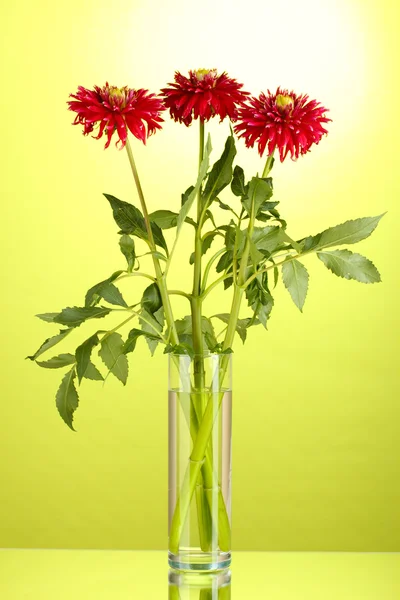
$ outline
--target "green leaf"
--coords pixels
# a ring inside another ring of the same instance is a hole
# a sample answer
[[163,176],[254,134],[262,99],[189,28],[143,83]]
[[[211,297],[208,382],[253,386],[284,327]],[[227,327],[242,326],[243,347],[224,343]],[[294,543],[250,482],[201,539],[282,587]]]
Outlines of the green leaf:
[[109,314],[112,310],[105,307],[67,307],[61,311],[53,321],[73,328],[79,326],[88,319],[97,318],[102,318]]
[[36,352],[33,355],[25,357],[33,361],[37,359],[41,355],[64,339],[72,330],[72,327],[64,330],[60,330],[59,334],[46,339]]
[[272,253],[279,245],[282,241],[283,230],[278,226],[268,226],[263,228],[255,227],[253,231],[252,240],[259,251],[263,252]]
[[231,186],[232,193],[236,196],[241,197],[247,196],[248,188],[245,184],[244,170],[240,166],[236,165],[233,172],[233,176]]
[[161,228],[154,222],[151,222],[151,227],[155,244],[159,246],[165,250],[167,255],[168,255],[168,247]]
[[44,368],[54,369],[61,368],[68,365],[75,364],[75,358],[73,354],[68,353],[66,354],[61,354],[50,359],[46,361],[37,361],[38,365]]
[[185,204],[191,195],[192,191],[193,191],[195,186],[190,186],[185,192],[181,194],[181,207]]
[[259,251],[256,245],[252,239],[250,239],[250,241],[249,248],[251,261],[254,266],[254,267],[264,259],[264,254]]
[[155,252],[150,252],[146,254],[150,254],[157,258],[166,262],[168,260],[166,256],[161,253],[157,251],[153,251]]
[[217,229],[217,226],[214,217],[213,212],[212,214],[211,210],[207,209],[205,213],[204,224],[208,218],[211,222],[214,228]]
[[250,182],[247,195],[242,201],[243,206],[250,217],[252,209],[255,216],[257,215],[264,202],[268,200],[273,195],[272,178],[265,178],[253,177]]
[[164,350],[164,354],[171,353],[177,355],[187,355],[191,357],[192,359],[194,356],[194,351],[192,347],[188,344],[184,343],[180,343],[180,344],[174,346],[170,344],[167,345]]
[[[245,342],[247,335],[247,327],[251,320],[249,317],[245,319],[238,319],[236,326],[236,330],[240,337],[243,343]],[[228,324],[230,319],[230,313],[223,313],[217,314],[212,316],[212,318],[217,318],[226,324]]]
[[130,331],[127,339],[124,345],[123,349],[123,353],[126,354],[133,352],[136,346],[137,339],[142,336],[146,337],[146,339],[150,339],[160,341],[160,338],[154,334],[135,328]]
[[128,374],[128,362],[126,356],[123,351],[124,347],[124,343],[120,334],[113,332],[113,333],[105,335],[101,342],[101,347],[99,351],[99,355],[104,363],[111,373],[125,385],[126,385]]
[[128,271],[131,272],[133,271],[135,260],[135,244],[133,239],[127,234],[122,234],[119,241],[120,249],[122,253],[125,257],[127,261],[128,267]]
[[77,365],[77,372],[79,383],[85,375],[88,367],[90,363],[90,359],[93,348],[99,343],[99,339],[97,333],[89,338],[82,344],[77,348],[75,354]]
[[291,296],[293,301],[302,313],[302,311],[307,294],[309,277],[308,271],[302,263],[294,259],[283,263],[282,268],[282,276],[284,284]]
[[112,283],[108,283],[101,288],[100,295],[105,301],[113,305],[118,305],[124,307],[128,306],[121,293],[119,289]]
[[179,337],[183,335],[191,335],[192,333],[192,321],[191,316],[188,315],[181,319],[176,320],[175,323],[176,330]]
[[157,283],[151,283],[144,291],[141,301],[141,305],[146,311],[152,315],[162,307],[162,301],[160,291]]
[[301,253],[302,249],[301,244],[298,243],[289,236],[286,232],[287,231],[282,231],[282,241],[287,243],[299,254]]
[[218,342],[215,333],[214,328],[210,319],[202,315],[202,332],[204,336],[204,339],[208,348],[212,350],[217,346]]
[[315,236],[311,236],[302,240],[303,244],[303,252],[320,249],[345,244],[351,244],[356,243],[368,237],[375,229],[385,213],[374,217],[366,217],[353,220],[349,220],[342,224],[330,228]]
[[224,150],[220,158],[213,166],[207,179],[203,195],[207,202],[212,202],[225,187],[231,182],[232,176],[232,165],[236,152],[234,137],[229,135],[226,141]]
[[[85,298],[85,307],[89,307],[97,304],[102,296],[106,301],[110,301],[103,295],[103,289],[106,288],[105,294],[109,296],[113,293],[106,287],[118,278],[124,271],[120,270],[113,273],[110,277],[105,280],[98,283],[91,287],[87,292]],[[120,296],[119,302],[124,302],[122,296]],[[113,304],[118,302],[110,302]],[[121,305],[126,306],[126,303]]]
[[104,379],[102,375],[97,368],[92,362],[89,362],[86,369],[84,374],[83,377],[90,380],[103,381],[104,381]]
[[165,320],[164,309],[162,305],[153,315],[156,320],[157,320],[161,327],[161,332],[164,326]]
[[348,250],[336,250],[328,252],[321,252],[317,253],[318,258],[324,263],[326,267],[336,275],[349,280],[352,279],[362,283],[376,283],[381,281],[380,275],[374,264],[368,259],[360,254],[354,253]]
[[73,424],[73,415],[78,406],[79,398],[74,383],[74,379],[76,375],[74,366],[70,371],[66,373],[56,394],[56,406],[61,417],[71,430],[75,431]]
[[233,251],[230,251],[230,250],[221,255],[221,256],[216,266],[216,270],[218,274],[219,273],[225,271],[231,266],[233,259]]
[[111,205],[114,219],[124,234],[134,234],[147,240],[147,233],[144,218],[140,210],[136,208],[136,207],[113,196],[105,193],[104,195]]
[[168,210],[157,210],[149,215],[150,221],[154,222],[162,229],[169,229],[175,227],[177,224],[178,213],[173,212]]
[[267,330],[267,322],[270,316],[274,303],[273,297],[268,293],[264,293],[261,297],[261,299],[256,300],[251,306],[259,322],[253,322],[250,324],[256,324],[261,323]]
[[158,332],[162,333],[162,326],[159,322],[155,317],[155,313],[154,316],[144,309],[142,309],[139,319],[143,331],[144,331],[153,335],[146,337],[146,341],[150,350],[152,357],[161,338],[158,340],[156,336]]
[[54,318],[60,313],[43,313],[45,314],[40,314],[34,315],[37,317],[42,320],[46,322],[54,322]]
[[[203,255],[206,253],[211,246],[213,241],[214,241],[215,237],[218,233],[217,231],[213,231],[205,234],[206,235],[202,238],[201,253]],[[194,264],[195,257],[195,253],[193,252],[190,256],[189,260],[190,264]]]
[[212,148],[210,135],[208,135],[207,141],[204,152],[204,157],[200,166],[198,177],[195,186],[188,189],[182,197],[182,206],[178,216],[176,238],[178,237],[181,228],[186,219],[195,199],[197,194],[206,175],[209,165],[209,158]]

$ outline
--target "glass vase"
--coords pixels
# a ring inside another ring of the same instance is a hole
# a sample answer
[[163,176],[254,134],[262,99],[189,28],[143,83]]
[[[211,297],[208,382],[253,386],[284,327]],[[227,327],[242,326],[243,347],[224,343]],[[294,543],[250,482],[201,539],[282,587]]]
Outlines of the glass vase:
[[179,572],[171,569],[168,576],[168,600],[231,600],[231,571],[228,569],[222,571],[205,573]]
[[185,571],[219,571],[227,568],[231,561],[231,439],[232,425],[231,354],[215,354],[192,356],[169,354],[169,565],[174,569]]

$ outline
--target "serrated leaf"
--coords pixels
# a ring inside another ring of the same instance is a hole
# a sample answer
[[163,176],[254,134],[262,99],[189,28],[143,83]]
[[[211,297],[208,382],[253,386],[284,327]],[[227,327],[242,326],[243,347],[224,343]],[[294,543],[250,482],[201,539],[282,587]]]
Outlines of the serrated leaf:
[[127,234],[134,234],[147,240],[147,232],[144,218],[140,210],[129,203],[120,200],[112,195],[104,194],[104,195],[111,205],[114,219],[120,228],[122,233]]
[[135,260],[135,244],[133,239],[127,234],[121,234],[119,242],[120,249],[122,253],[125,257],[127,261],[128,267],[128,271],[131,272],[133,271]]
[[247,194],[243,200],[242,198],[242,204],[249,216],[251,216],[252,210],[255,217],[264,203],[273,195],[272,178],[267,178],[253,177],[250,181]]
[[74,384],[75,372],[75,368],[66,373],[56,394],[56,406],[61,417],[71,430],[75,431],[73,424],[73,415],[79,404],[79,398]]
[[101,289],[100,294],[103,299],[107,302],[113,305],[116,305],[124,307],[128,306],[121,293],[119,289],[115,285],[111,283],[106,283]]
[[271,253],[279,246],[282,241],[283,230],[278,226],[268,226],[263,228],[255,227],[253,231],[252,240],[259,251]]
[[177,224],[178,213],[173,212],[168,210],[157,210],[149,215],[150,221],[154,222],[162,229],[169,229],[175,227]]
[[108,284],[109,284],[116,280],[124,271],[120,270],[115,272],[109,277],[107,279],[100,282],[91,287],[87,292],[85,296],[85,307],[89,307],[93,306],[99,302],[102,297],[103,288],[107,288]]
[[183,335],[191,335],[192,331],[192,319],[189,315],[175,321],[175,325],[177,333],[179,337]]
[[317,250],[329,247],[345,244],[351,244],[356,243],[368,237],[375,229],[385,213],[374,217],[366,217],[353,220],[349,220],[342,224],[330,228],[315,236],[311,236],[303,240],[303,252],[313,250]]
[[89,362],[83,376],[86,379],[98,381],[104,381],[104,378],[100,372],[95,365],[91,362]]
[[207,202],[212,202],[225,187],[231,182],[232,176],[232,165],[236,152],[235,142],[233,136],[228,136],[225,145],[224,150],[220,158],[213,166],[208,176],[203,195]]
[[65,354],[61,354],[50,359],[46,361],[36,361],[38,365],[44,368],[55,369],[64,367],[75,363],[75,356],[69,353]]
[[300,262],[294,259],[283,263],[282,268],[282,276],[284,284],[291,296],[293,301],[300,311],[302,311],[306,297],[308,288],[309,275],[305,266]]
[[376,283],[382,281],[379,272],[373,263],[368,259],[360,254],[354,253],[348,250],[336,250],[328,252],[321,252],[317,253],[318,258],[323,262],[328,269],[336,275],[349,280],[352,279],[362,283]]
[[53,312],[55,313],[50,313],[38,314],[35,316],[42,320],[46,322],[54,322],[54,317],[55,317],[60,313]]
[[86,376],[86,372],[90,363],[90,359],[93,348],[99,343],[99,339],[97,333],[89,338],[82,344],[76,349],[75,356],[77,364],[77,373],[79,382],[81,382],[82,378]]
[[64,339],[73,329],[69,328],[64,330],[60,330],[59,334],[46,339],[36,352],[32,355],[26,358],[33,361],[37,359],[41,355]]
[[61,311],[53,321],[73,328],[79,326],[86,320],[94,318],[102,318],[109,314],[112,310],[105,307],[67,307]]
[[100,343],[101,347],[99,351],[99,355],[102,360],[111,373],[125,385],[126,385],[128,374],[128,362],[126,356],[123,351],[124,343],[121,335],[116,332],[109,334],[111,335],[106,334]]
[[136,346],[137,339],[142,336],[147,339],[151,339],[155,340],[160,341],[160,338],[154,334],[138,329],[132,329],[129,333],[128,337],[124,345],[123,351],[125,355],[126,354],[133,352]]

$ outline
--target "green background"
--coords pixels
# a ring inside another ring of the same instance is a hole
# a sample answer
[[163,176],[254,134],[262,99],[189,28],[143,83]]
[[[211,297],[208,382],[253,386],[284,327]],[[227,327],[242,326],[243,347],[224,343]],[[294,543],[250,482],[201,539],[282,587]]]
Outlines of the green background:
[[[399,200],[398,154],[399,124],[398,34],[399,4],[393,0],[330,0],[326,2],[287,0],[283,6],[275,2],[145,2],[136,0],[33,2],[19,0],[2,8],[2,143],[2,298],[1,324],[0,547],[130,548],[159,549],[167,547],[167,360],[159,351],[152,360],[141,341],[131,360],[129,385],[110,380],[105,387],[91,382],[83,383],[75,434],[63,424],[53,403],[61,372],[44,371],[25,360],[55,328],[34,318],[34,314],[81,303],[87,288],[123,266],[114,223],[102,192],[108,192],[129,201],[137,201],[125,153],[82,136],[66,109],[67,95],[81,85],[125,84],[157,90],[173,79],[173,70],[215,66],[241,81],[254,94],[283,85],[316,98],[331,109],[330,135],[305,158],[274,167],[275,194],[293,237],[302,237],[348,219],[389,211],[374,235],[356,248],[374,260],[382,274],[383,284],[368,286],[335,278],[313,256],[305,259],[312,278],[303,316],[298,312],[280,283],[268,332],[255,328],[244,348],[236,342],[234,358],[233,507],[234,549],[400,551],[399,476],[398,277],[397,257]],[[149,139],[146,149],[138,142],[133,146],[150,208],[178,209],[181,192],[195,180],[198,129],[166,122],[164,131]],[[171,277],[171,288],[180,286],[185,276],[189,290],[188,230]],[[238,160],[248,174],[262,169],[257,153],[238,143]],[[220,290],[207,302],[207,314],[229,310],[229,296]],[[229,125],[210,124],[215,158],[220,153]],[[90,325],[77,330],[62,349],[68,351],[91,333]],[[124,296],[138,301],[143,285],[123,285]],[[178,300],[175,313],[184,315],[187,307]]]

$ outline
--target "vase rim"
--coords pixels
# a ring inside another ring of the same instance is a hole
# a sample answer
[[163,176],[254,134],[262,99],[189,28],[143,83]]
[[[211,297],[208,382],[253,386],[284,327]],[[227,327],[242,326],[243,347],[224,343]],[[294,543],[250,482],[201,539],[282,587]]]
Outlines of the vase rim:
[[201,353],[195,353],[190,355],[186,353],[172,353],[172,352],[167,355],[171,358],[172,357],[186,357],[192,360],[196,357],[210,358],[211,357],[232,357],[230,356],[234,353],[227,353],[227,354],[215,352]]

